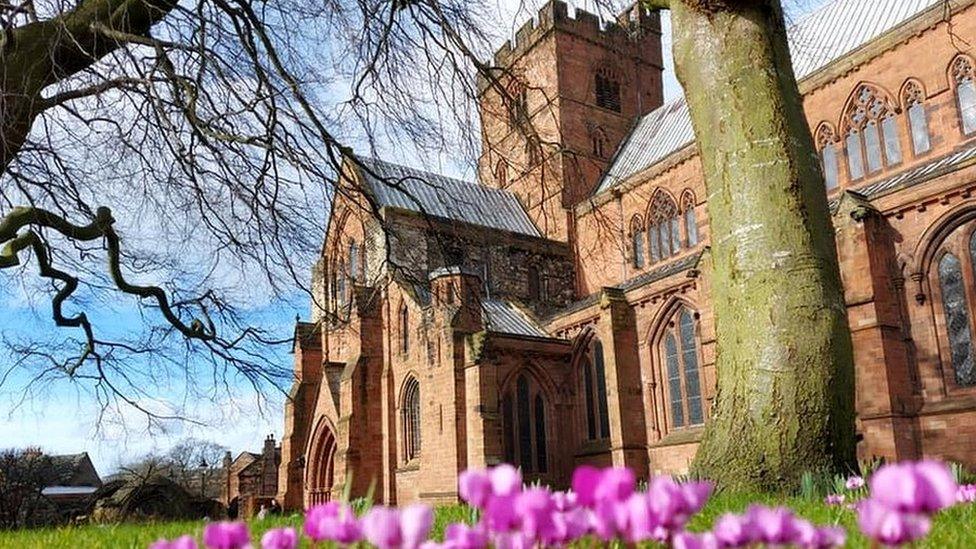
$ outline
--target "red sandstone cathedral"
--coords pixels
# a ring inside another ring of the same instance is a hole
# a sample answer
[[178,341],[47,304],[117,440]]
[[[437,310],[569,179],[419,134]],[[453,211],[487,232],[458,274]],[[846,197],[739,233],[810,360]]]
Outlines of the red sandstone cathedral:
[[[458,471],[507,461],[519,465],[527,478],[562,486],[579,463],[629,465],[642,475],[687,470],[715,399],[714,322],[710,305],[708,196],[685,101],[663,103],[661,33],[658,15],[635,8],[611,24],[552,0],[493,56],[498,77],[478,81],[483,149],[476,181],[465,181],[368,158],[345,162],[313,281],[316,289],[311,322],[298,322],[295,335],[295,380],[286,409],[278,496],[288,508],[301,508],[339,496],[344,489],[388,503],[455,501]],[[976,51],[976,7],[973,0],[835,0],[795,23],[789,31],[794,67],[825,175],[855,350],[860,457],[913,458],[926,455],[976,466],[976,371],[973,344],[976,307]]]

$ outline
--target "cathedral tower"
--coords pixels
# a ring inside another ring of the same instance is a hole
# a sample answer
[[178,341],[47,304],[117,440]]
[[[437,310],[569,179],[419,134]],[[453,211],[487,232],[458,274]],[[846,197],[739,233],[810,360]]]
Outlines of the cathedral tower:
[[587,197],[591,192],[636,118],[661,106],[663,100],[660,16],[635,5],[613,22],[602,22],[593,14],[579,10],[570,18],[565,2],[550,0],[539,10],[538,17],[525,23],[516,33],[515,43],[507,42],[494,55],[492,76],[479,78],[483,147],[479,168],[482,183],[514,191],[545,236],[565,242],[573,239],[572,207]]

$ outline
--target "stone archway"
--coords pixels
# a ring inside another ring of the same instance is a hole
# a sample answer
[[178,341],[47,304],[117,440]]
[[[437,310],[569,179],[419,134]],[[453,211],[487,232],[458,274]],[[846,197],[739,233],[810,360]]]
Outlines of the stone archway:
[[306,507],[310,507],[331,500],[334,481],[334,465],[336,450],[336,441],[334,432],[325,418],[320,418],[312,437],[307,458],[305,483],[306,487],[306,495],[305,499]]

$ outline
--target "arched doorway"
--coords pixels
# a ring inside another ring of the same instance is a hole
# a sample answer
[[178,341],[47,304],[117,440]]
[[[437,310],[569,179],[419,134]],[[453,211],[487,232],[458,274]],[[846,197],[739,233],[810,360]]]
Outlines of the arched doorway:
[[307,456],[306,475],[305,483],[306,487],[306,505],[310,507],[331,500],[334,481],[334,462],[336,450],[336,443],[334,432],[325,418],[321,418],[318,422],[312,438]]

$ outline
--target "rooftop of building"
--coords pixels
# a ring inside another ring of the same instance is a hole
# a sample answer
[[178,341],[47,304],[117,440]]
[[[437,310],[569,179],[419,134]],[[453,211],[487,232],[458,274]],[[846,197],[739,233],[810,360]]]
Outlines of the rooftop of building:
[[[910,21],[923,12],[943,6],[943,0],[835,0],[810,13],[788,29],[788,38],[796,79],[800,81],[815,74],[834,62]],[[618,149],[609,168],[596,189],[595,194],[604,192],[622,183],[635,174],[653,166],[693,143],[695,138],[686,100],[680,97],[645,115],[636,122],[632,131]]]
[[507,191],[449,177],[435,173],[391,163],[373,158],[357,157],[365,169],[361,170],[364,183],[380,208],[389,207],[398,208],[452,221],[461,222],[536,237],[542,236],[515,195]]

